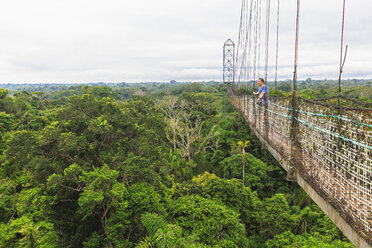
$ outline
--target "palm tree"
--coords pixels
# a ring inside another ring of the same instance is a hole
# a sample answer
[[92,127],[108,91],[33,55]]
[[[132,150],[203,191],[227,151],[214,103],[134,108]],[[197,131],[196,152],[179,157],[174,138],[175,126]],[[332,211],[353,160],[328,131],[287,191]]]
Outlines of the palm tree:
[[245,153],[246,155],[245,149],[250,142],[248,139],[246,142],[245,140],[243,144],[243,141],[239,141],[238,144],[239,145],[242,147],[242,154],[243,170],[243,184],[244,186],[245,176]]

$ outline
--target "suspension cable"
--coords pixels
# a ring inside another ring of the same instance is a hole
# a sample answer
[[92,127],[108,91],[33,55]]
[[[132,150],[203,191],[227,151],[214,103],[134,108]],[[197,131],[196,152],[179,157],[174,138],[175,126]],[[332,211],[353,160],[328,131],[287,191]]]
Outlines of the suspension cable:
[[346,1],[344,0],[343,1],[343,8],[342,21],[341,40],[341,44],[340,61],[339,76],[339,80],[338,99],[338,105],[340,105],[341,89],[341,84],[343,68],[346,60],[347,50],[348,46],[346,44],[345,52],[345,56],[343,53],[344,34],[345,13]]
[[258,44],[257,46],[258,40],[258,20],[260,4],[261,0],[256,0],[255,15],[255,40],[254,57],[254,69],[253,86],[253,91],[255,91],[255,82],[257,79],[257,56]]
[[296,85],[297,81],[297,73],[298,55],[298,50],[299,32],[299,27],[300,9],[300,0],[297,0],[297,9],[296,26],[295,44],[295,52],[294,67],[293,84],[293,93],[295,94],[297,89]]
[[244,83],[246,79],[247,75],[247,53],[248,39],[248,35],[249,35],[247,31],[248,19],[248,6],[246,3],[245,8],[245,16],[243,25],[244,37],[243,35],[244,40],[243,44],[243,54],[242,61],[241,72],[240,74],[242,79],[241,84],[241,88],[245,89],[244,88],[245,84]]
[[269,44],[270,26],[270,9],[271,1],[269,0],[267,0],[266,9],[266,33],[265,50],[265,81],[267,85],[268,70],[268,66],[269,48]]
[[280,18],[279,20],[280,14],[280,0],[278,0],[277,7],[277,23],[276,32],[277,30],[276,39],[276,61],[275,78],[275,93],[277,90],[277,85],[278,69],[278,62],[279,40],[279,24]]
[[258,77],[260,77],[261,65],[261,14],[262,4],[261,0],[259,0],[259,4],[258,19]]
[[241,61],[240,58],[240,52],[242,44],[242,39],[243,33],[242,35],[243,29],[243,15],[245,7],[245,0],[242,0],[241,11],[240,22],[238,38],[237,51],[235,62],[236,67],[239,71],[239,75],[235,78],[237,78],[237,87],[239,87],[240,81],[240,69],[239,69]]
[[248,89],[248,85],[251,78],[252,73],[251,72],[252,68],[251,63],[252,42],[252,27],[253,9],[253,5],[254,1],[251,1],[250,9],[249,14],[249,19],[247,30],[248,28],[248,51],[249,49],[248,58],[247,71],[246,86],[247,91]]

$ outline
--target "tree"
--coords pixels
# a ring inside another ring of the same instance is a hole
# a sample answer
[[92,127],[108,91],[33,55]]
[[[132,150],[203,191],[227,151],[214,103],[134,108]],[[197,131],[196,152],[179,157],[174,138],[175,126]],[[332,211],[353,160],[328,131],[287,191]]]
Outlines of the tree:
[[[210,247],[271,247],[347,247],[351,245],[342,234],[303,191],[297,192],[298,186],[285,181],[285,173],[268,151],[261,149],[259,139],[251,134],[244,120],[229,102],[225,86],[213,82],[175,85],[151,83],[122,88],[119,84],[102,87],[41,85],[23,85],[11,86],[22,90],[8,96],[8,90],[0,90],[0,247],[64,247],[68,248],[131,247],[138,245],[145,247],[203,248]],[[315,95],[321,87],[311,87],[302,93]],[[137,89],[147,92],[145,96],[133,96]],[[350,88],[350,95],[361,91],[365,88]],[[249,139],[250,144],[237,143]],[[242,160],[244,164],[244,180],[242,174]],[[305,89],[308,85],[304,83],[301,87]]]
[[264,199],[259,209],[261,210],[258,214],[258,221],[260,225],[259,229],[261,238],[265,239],[272,238],[276,235],[287,230],[293,230],[297,226],[299,222],[301,217],[297,215],[292,212],[284,195],[282,194],[277,194],[272,197]]
[[9,93],[9,90],[3,89],[0,88],[0,100],[4,99]]
[[203,136],[202,131],[202,126],[201,119],[197,118],[193,121],[191,118],[190,114],[183,113],[182,118],[182,122],[173,123],[176,136],[175,137],[176,144],[185,158],[190,161],[192,155],[196,155],[200,153],[204,149],[208,146],[211,139],[215,134],[214,131],[214,127],[211,128],[207,134],[207,135]]
[[279,84],[277,89],[282,91],[289,92],[292,88],[290,84],[291,83],[285,82]]
[[[172,134],[172,138],[171,141],[173,145],[173,150],[175,151],[177,147],[176,139],[177,135],[176,131],[176,127],[181,120],[182,113],[184,110],[185,106],[185,102],[180,100],[178,97],[174,96],[165,96],[159,103],[160,108],[168,119],[169,119],[170,124],[169,125],[171,129]],[[168,139],[170,139],[168,135]]]
[[143,231],[143,227],[141,224],[141,216],[147,212],[156,213],[161,213],[166,212],[161,201],[161,196],[156,192],[154,187],[145,183],[137,183],[132,185],[128,189],[128,205],[129,219],[131,223],[128,232],[127,239],[134,242],[138,241],[141,237],[145,236]]
[[295,248],[299,247],[328,248],[351,248],[355,247],[351,243],[338,240],[331,242],[327,241],[324,236],[316,235],[318,236],[302,235],[296,235],[289,231],[286,231],[265,242],[266,247],[271,248],[277,247],[282,248]]
[[[110,169],[108,166],[99,167],[89,171],[84,170],[80,166],[73,164],[64,170],[63,175],[55,174],[49,177],[47,190],[48,194],[52,195],[52,201],[47,212],[49,216],[56,225],[58,231],[64,230],[64,233],[71,235],[66,241],[69,245],[76,242],[75,246],[81,246],[82,239],[85,239],[84,247],[91,247],[95,245],[104,246],[126,247],[129,243],[125,234],[130,223],[128,209],[128,193],[125,185],[118,181],[119,173],[115,170]],[[72,232],[71,234],[66,231],[66,224],[72,225],[62,218],[68,218],[75,221],[75,225],[70,227]],[[65,225],[59,226],[61,222]],[[62,242],[61,246],[66,246]],[[69,216],[65,217],[66,212]],[[65,208],[66,205],[71,208]],[[65,243],[65,240],[60,241]]]
[[123,235],[129,224],[128,211],[127,212],[128,202],[126,199],[127,190],[124,184],[117,181],[119,174],[117,171],[113,170],[106,166],[100,168],[96,168],[90,172],[83,172],[80,181],[86,185],[78,200],[79,208],[78,212],[82,215],[83,220],[93,215],[98,216],[104,235],[105,243],[119,247],[125,247],[127,238]]
[[208,179],[205,183],[205,180],[200,181],[203,187],[202,190],[203,196],[207,197],[211,197],[211,199],[224,205],[232,209],[240,214],[240,218],[245,225],[248,234],[255,234],[258,226],[257,217],[258,206],[259,200],[254,192],[253,192],[247,187],[242,186],[240,180],[234,179],[226,180],[228,179],[220,179],[222,178],[207,176]]
[[[176,97],[172,96],[163,99],[160,104],[160,107],[167,117],[168,119],[169,126],[171,130],[171,135],[166,137],[172,142],[174,151],[176,148],[180,149],[181,154],[188,161],[190,161],[191,157],[198,154],[209,145],[209,143],[215,134],[215,126],[212,127],[206,132],[203,129],[202,121],[200,117],[196,117],[194,118],[191,114],[186,112],[185,108],[185,104]],[[206,134],[203,134],[203,130]]]
[[192,196],[183,196],[176,200],[171,208],[171,215],[178,225],[184,230],[186,234],[194,237],[195,241],[210,245],[215,245],[222,244],[226,241],[235,246],[240,245],[245,241],[244,237],[245,231],[244,225],[239,222],[239,214],[232,210],[211,200],[206,199],[199,196],[194,195]]
[[[248,176],[245,179],[245,185],[258,193],[259,197],[261,198],[273,195],[273,185],[276,180],[270,176],[271,173],[274,169],[251,154],[246,152],[246,172]],[[224,178],[242,178],[241,168],[242,158],[242,154],[236,154],[226,158],[220,162],[221,169],[223,172]]]
[[38,222],[34,222],[28,214],[19,218],[12,220],[7,224],[0,223],[0,247],[19,248],[27,247],[32,248],[40,247],[47,248],[52,248],[57,247],[56,242],[58,238],[56,234],[53,230],[53,224],[44,221]]
[[245,150],[248,145],[250,142],[249,140],[245,141],[244,140],[244,144],[243,141],[239,141],[238,144],[238,145],[242,147],[242,156],[243,172],[243,184],[244,186],[245,176],[245,168],[246,152]]
[[147,213],[141,216],[141,220],[143,225],[146,229],[148,234],[135,248],[172,248],[178,247],[181,240],[182,229],[176,225],[167,224],[164,219],[160,216],[156,214],[151,213]]

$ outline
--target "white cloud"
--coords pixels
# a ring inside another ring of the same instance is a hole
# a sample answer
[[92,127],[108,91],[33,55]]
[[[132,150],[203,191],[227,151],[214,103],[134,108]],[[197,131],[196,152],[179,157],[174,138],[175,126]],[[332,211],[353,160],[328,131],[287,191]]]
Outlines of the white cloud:
[[[98,81],[117,82],[187,80],[222,80],[222,46],[227,37],[237,41],[241,0],[159,0],[155,1],[147,0],[109,0],[105,1],[93,0],[17,0],[17,1],[0,1],[0,82],[94,82]],[[341,1],[327,0],[302,1],[299,71],[299,77],[305,78],[309,76],[333,78],[337,76],[338,67],[341,12]],[[372,41],[372,31],[369,25],[372,21],[372,16],[368,13],[372,3],[367,0],[347,1],[347,12],[345,42],[350,45],[348,58],[345,68],[345,76],[360,77],[371,75]],[[279,75],[283,78],[290,78],[292,73],[295,14],[295,1],[281,1],[280,69]],[[274,64],[274,55],[276,1],[272,0],[272,28],[270,48],[270,69]]]

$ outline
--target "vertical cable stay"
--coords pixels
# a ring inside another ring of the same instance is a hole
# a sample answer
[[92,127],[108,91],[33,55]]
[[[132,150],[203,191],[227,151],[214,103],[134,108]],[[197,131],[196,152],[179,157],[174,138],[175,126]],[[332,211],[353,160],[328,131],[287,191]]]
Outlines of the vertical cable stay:
[[297,73],[298,55],[298,50],[299,32],[299,26],[300,8],[300,0],[297,0],[297,10],[296,23],[296,27],[295,44],[295,50],[294,67],[293,84],[293,93],[296,94]]
[[242,70],[243,74],[242,86],[243,90],[245,87],[247,75],[247,70],[249,56],[247,59],[247,48],[249,51],[248,37],[249,39],[249,32],[248,28],[249,20],[248,15],[249,17],[248,10],[248,3],[246,3],[245,20],[244,27],[245,33],[244,42],[245,46],[244,48],[243,65],[244,65]]
[[240,24],[239,29],[238,42],[236,58],[236,62],[235,64],[237,69],[236,71],[238,74],[236,78],[237,78],[237,87],[240,88],[242,72],[242,67],[243,62],[241,58],[243,56],[239,53],[243,50],[244,52],[244,44],[242,38],[243,40],[244,34],[244,29],[245,17],[244,19],[245,11],[245,6],[246,0],[242,0],[242,4],[240,16]]
[[[238,40],[237,51],[237,55],[235,61],[236,61],[235,63],[237,70],[241,71],[239,69],[240,65],[240,53],[238,53],[242,50],[240,49],[242,44],[241,44],[242,42],[241,37],[244,35],[242,34],[243,28],[243,15],[245,7],[245,0],[242,0],[241,11],[240,24],[239,29]],[[237,78],[236,86],[239,87],[240,78],[240,74]]]
[[261,0],[259,0],[259,4],[258,19],[258,68],[257,66],[258,73],[258,77],[260,77],[261,63],[261,12],[262,4]]
[[345,52],[345,54],[343,54],[344,33],[345,15],[346,0],[343,0],[343,4],[342,23],[341,38],[341,42],[340,61],[339,76],[339,80],[338,99],[338,105],[340,105],[341,91],[341,85],[343,69],[346,60],[348,45],[346,45]]
[[280,0],[278,0],[277,7],[277,23],[276,32],[277,30],[276,37],[276,61],[275,78],[275,87],[274,85],[275,93],[277,90],[277,86],[278,68],[278,54],[279,48],[278,50],[279,44],[279,24],[280,18],[279,20],[280,14]]
[[259,0],[256,0],[255,3],[255,36],[254,41],[255,45],[254,50],[254,67],[253,72],[254,70],[253,83],[253,89],[255,92],[255,82],[257,78],[256,79],[257,69],[257,49],[258,29],[258,16]]
[[254,1],[251,1],[249,12],[248,27],[247,26],[248,32],[248,37],[247,35],[248,41],[248,58],[247,69],[246,86],[246,90],[248,90],[248,86],[251,78],[252,73],[251,72],[252,69],[251,62],[252,40],[252,26],[253,20],[252,22],[253,14],[253,6]]
[[296,174],[294,158],[295,158],[294,152],[295,154],[293,142],[294,144],[296,139],[296,134],[297,118],[296,120],[297,113],[295,110],[297,106],[296,105],[296,92],[297,74],[298,52],[299,29],[300,5],[300,0],[297,0],[297,7],[296,24],[295,45],[294,71],[293,74],[293,84],[292,105],[292,110],[291,131],[291,142],[292,144],[290,148],[291,160],[287,176],[287,180],[290,181],[295,181],[296,179]]
[[269,0],[267,0],[266,9],[266,32],[265,49],[265,81],[267,85],[268,71],[269,48],[269,44],[270,26],[270,9],[271,1]]
[[247,59],[247,49],[248,43],[247,45],[248,39],[247,27],[248,19],[248,4],[246,0],[245,5],[244,19],[243,28],[243,34],[244,32],[243,40],[243,44],[244,44],[242,60],[241,77],[241,88],[243,88],[245,84],[244,82],[246,77]]
[[251,56],[251,60],[250,73],[251,79],[248,83],[249,87],[247,89],[251,90],[250,84],[255,78],[255,70],[256,64],[255,66],[256,61],[255,57],[256,57],[256,17],[257,1],[255,0],[254,0],[251,2],[253,3],[251,13],[252,17],[251,20],[251,46],[252,54],[249,56]]
[[254,32],[256,31],[254,23],[255,19],[255,11],[258,0],[253,0],[249,2],[246,0],[242,0],[242,7],[241,12],[239,33],[237,49],[237,55],[235,60],[236,70],[236,84],[239,89],[248,90],[249,85],[253,72],[253,62],[254,64],[253,55],[254,51],[252,50],[255,43],[255,39]]
[[249,49],[249,43],[248,45],[249,37],[249,31],[247,27],[248,27],[249,23],[249,19],[248,4],[246,4],[245,11],[245,16],[244,31],[245,29],[244,44],[243,60],[242,67],[242,87],[244,90],[246,82],[245,84],[247,76],[248,58],[247,57],[247,49]]

